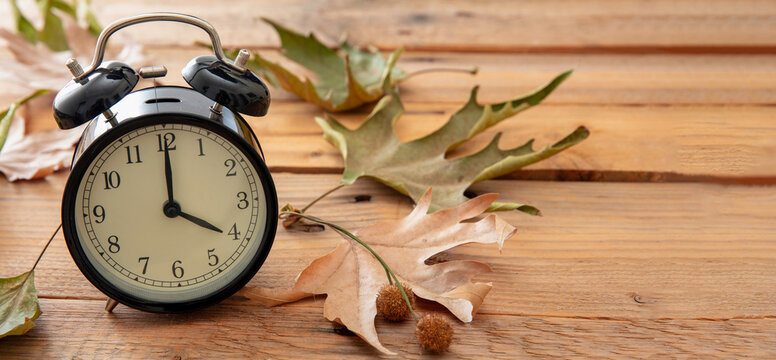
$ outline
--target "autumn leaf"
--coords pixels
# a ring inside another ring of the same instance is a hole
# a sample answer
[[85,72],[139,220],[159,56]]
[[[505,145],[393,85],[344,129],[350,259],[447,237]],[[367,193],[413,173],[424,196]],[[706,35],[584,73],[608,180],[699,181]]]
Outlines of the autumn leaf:
[[20,10],[16,0],[9,0],[15,23],[15,30],[24,36],[28,42],[33,44],[41,42],[52,51],[62,51],[70,49],[72,43],[66,35],[65,26],[65,19],[58,14],[68,15],[70,19],[76,20],[83,24],[94,37],[100,33],[101,28],[90,6],[91,0],[74,0],[69,3],[64,0],[37,1],[43,23],[41,28],[37,29],[24,15]]
[[[10,125],[5,144],[0,151],[0,171],[11,181],[36,179],[44,177],[56,171],[70,166],[73,154],[73,147],[79,140],[84,127],[65,130],[55,129],[34,132],[25,135],[25,119],[21,116],[13,116],[11,110],[3,116],[3,121],[10,119]],[[15,112],[14,106],[12,106],[13,112]]]
[[[343,40],[339,46],[339,51],[330,48],[322,43],[312,34],[305,36],[287,29],[268,19],[262,19],[273,27],[280,37],[283,56],[310,70],[318,78],[315,83],[307,77],[303,80],[285,67],[269,60],[254,52],[246,66],[257,73],[275,86],[297,94],[305,100],[318,105],[329,111],[337,112],[352,109],[367,103],[375,102],[384,95],[384,87],[394,84],[406,77],[405,73],[394,65],[403,50],[399,48],[391,54],[387,60],[376,50],[364,51]],[[238,49],[233,49],[226,52],[231,59],[236,55]]]
[[[515,233],[516,229],[493,214],[475,222],[462,222],[480,215],[496,200],[497,194],[482,195],[455,207],[427,214],[432,202],[431,189],[424,194],[411,214],[403,219],[376,223],[360,229],[353,234],[366,243],[385,261],[401,283],[409,285],[417,296],[442,304],[462,321],[469,323],[491,288],[491,284],[472,282],[473,276],[490,270],[488,265],[475,261],[459,260],[427,265],[424,261],[436,254],[467,243],[497,243],[500,249],[504,241]],[[297,300],[316,294],[328,294],[324,304],[324,315],[327,319],[344,325],[380,351],[393,354],[379,342],[374,324],[376,313],[376,297],[381,287],[388,283],[385,269],[371,253],[351,238],[345,235],[333,251],[313,261],[298,277],[293,287],[289,289],[245,288],[241,294],[270,306]]]
[[38,302],[37,294],[34,284],[34,272],[31,271],[12,278],[0,278],[0,338],[10,335],[22,335],[31,329],[34,325],[33,321],[39,317],[41,313]]
[[[392,92],[382,98],[363,124],[355,130],[348,129],[331,116],[315,119],[324,130],[324,138],[339,150],[346,162],[341,184],[351,185],[360,177],[365,176],[374,178],[417,201],[429,187],[435,188],[435,196],[430,207],[431,211],[456,206],[467,200],[463,192],[472,184],[506,174],[549,157],[587,138],[589,131],[584,127],[579,127],[568,136],[554,144],[533,150],[533,139],[519,147],[503,150],[498,147],[500,133],[482,150],[474,154],[452,159],[445,159],[446,153],[481,132],[507,118],[538,104],[570,75],[571,70],[558,76],[546,85],[533,92],[518,98],[497,104],[481,105],[476,101],[477,87],[472,90],[468,103],[451,117],[443,127],[424,137],[408,142],[400,142],[392,127],[403,112],[403,106],[397,94]],[[540,212],[533,206],[510,202],[494,202],[489,211],[518,210],[535,215]]]
[[[78,140],[83,129],[41,131],[29,134],[25,133],[25,118],[16,112],[22,104],[48,90],[58,90],[73,77],[64,65],[67,58],[75,57],[84,62],[90,62],[96,39],[92,34],[91,26],[99,26],[93,20],[89,27],[82,27],[69,17],[63,17],[65,36],[70,45],[70,51],[55,52],[45,46],[31,44],[24,35],[16,34],[4,29],[0,29],[0,47],[11,54],[13,58],[0,60],[0,82],[7,86],[32,91],[33,95],[16,102],[0,114],[0,170],[10,181],[32,179],[43,177],[57,170],[68,167],[71,163],[73,146]],[[109,50],[110,56],[137,66],[145,62],[141,47],[130,40],[119,54]],[[36,99],[33,106],[50,108],[54,96]],[[71,11],[78,11],[78,4],[87,3],[79,0]]]

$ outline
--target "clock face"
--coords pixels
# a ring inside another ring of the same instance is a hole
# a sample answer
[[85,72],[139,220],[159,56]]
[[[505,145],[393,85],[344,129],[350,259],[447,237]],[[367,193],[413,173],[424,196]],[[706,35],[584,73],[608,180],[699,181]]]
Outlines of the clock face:
[[123,302],[178,304],[201,302],[233,292],[253,276],[268,252],[274,230],[275,204],[274,187],[268,195],[269,174],[264,166],[257,166],[257,159],[246,152],[246,145],[239,144],[229,130],[195,122],[173,122],[169,119],[158,119],[150,124],[122,129],[121,136],[99,147],[88,159],[82,158],[77,165],[88,160],[77,187],[68,185],[69,191],[75,190],[70,218],[78,239],[72,241],[83,255],[81,270],[102,290]]

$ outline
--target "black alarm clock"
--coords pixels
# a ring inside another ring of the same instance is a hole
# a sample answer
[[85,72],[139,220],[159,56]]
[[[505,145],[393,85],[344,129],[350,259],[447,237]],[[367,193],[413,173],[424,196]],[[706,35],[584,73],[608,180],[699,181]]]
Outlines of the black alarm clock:
[[[277,194],[257,138],[241,114],[260,117],[266,114],[270,100],[268,89],[255,74],[243,67],[249,56],[243,49],[234,61],[226,59],[217,33],[209,23],[193,16],[171,13],[153,13],[121,19],[107,26],[99,36],[92,64],[85,70],[72,58],[67,65],[74,77],[56,96],[53,105],[57,122],[61,129],[73,128],[88,122],[74,155],[72,168],[63,195],[61,216],[65,240],[75,263],[89,281],[109,297],[106,308],[109,312],[119,302],[134,308],[154,312],[181,312],[217,303],[240,289],[256,274],[270,251],[277,224]],[[194,25],[206,31],[211,38],[214,54],[196,57],[185,66],[181,74],[190,87],[160,86],[133,91],[140,77],[151,78],[166,75],[166,67],[156,66],[135,70],[126,64],[114,61],[102,62],[109,35],[126,26],[151,21],[173,21]]]

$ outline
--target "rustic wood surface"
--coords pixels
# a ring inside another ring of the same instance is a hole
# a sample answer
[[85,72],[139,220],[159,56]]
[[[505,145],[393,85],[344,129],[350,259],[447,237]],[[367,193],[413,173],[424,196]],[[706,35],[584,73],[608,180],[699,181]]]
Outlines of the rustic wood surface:
[[[446,358],[712,358],[776,358],[776,102],[776,3],[769,1],[513,1],[491,2],[231,1],[227,7],[204,1],[96,1],[94,6],[103,22],[139,12],[173,10],[200,16],[214,23],[226,44],[256,49],[277,58],[277,36],[259,19],[264,15],[301,31],[314,31],[331,44],[346,30],[354,42],[384,49],[407,48],[398,65],[409,71],[431,67],[480,68],[479,75],[429,74],[407,80],[400,88],[407,112],[396,125],[400,139],[409,140],[433,131],[464,103],[472,87],[479,84],[481,102],[499,102],[539,86],[561,71],[575,67],[575,74],[542,104],[476,137],[452,156],[478,150],[497,132],[503,132],[502,147],[519,144],[531,137],[546,145],[582,124],[592,130],[591,138],[558,156],[499,179],[475,185],[475,193],[500,192],[503,199],[528,202],[541,208],[545,216],[537,218],[514,212],[501,215],[519,229],[500,254],[493,246],[469,245],[446,252],[439,260],[471,258],[491,264],[493,271],[477,278],[495,285],[471,325],[454,322],[457,336]],[[28,335],[0,339],[0,358],[360,358],[380,355],[356,337],[344,335],[323,318],[321,297],[270,309],[259,306],[238,294],[206,310],[176,315],[147,314],[120,305],[111,315],[103,311],[104,297],[77,271],[59,234],[35,272],[43,314]],[[249,119],[261,140],[275,178],[281,203],[304,204],[337,183],[343,164],[338,152],[324,140],[312,119],[323,112],[278,89],[268,117]],[[0,278],[25,272],[58,222],[66,171],[38,181],[11,183],[0,179]],[[312,212],[353,229],[377,221],[405,215],[412,209],[412,202],[372,180],[362,180],[318,203]],[[287,286],[311,260],[333,248],[338,236],[330,231],[312,233],[280,231],[268,261],[248,286]],[[205,36],[175,25],[147,26],[128,31],[173,75],[191,58],[204,51],[192,44]],[[383,344],[407,358],[429,357],[414,342],[412,323],[389,324],[376,320]],[[50,112],[33,113],[32,131],[54,127]],[[370,109],[334,115],[348,126],[358,126]],[[0,105],[8,104],[25,90],[0,87]],[[420,301],[421,310],[445,314],[443,307]],[[11,19],[6,3],[2,3],[0,18]],[[371,201],[355,202],[356,195],[371,195]],[[179,84],[181,80],[171,75],[164,83]]]

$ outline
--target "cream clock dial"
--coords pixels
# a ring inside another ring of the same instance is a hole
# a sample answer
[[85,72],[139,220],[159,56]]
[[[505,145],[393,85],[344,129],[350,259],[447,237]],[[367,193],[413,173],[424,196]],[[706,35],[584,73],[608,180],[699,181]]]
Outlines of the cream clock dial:
[[216,128],[206,128],[194,123],[170,123],[168,118],[165,122],[141,126],[126,131],[96,153],[84,171],[74,197],[72,216],[80,248],[86,261],[101,281],[141,302],[180,304],[201,300],[230,287],[255,266],[257,254],[266,253],[262,239],[267,231],[268,199],[264,184],[268,180],[244,150]]

